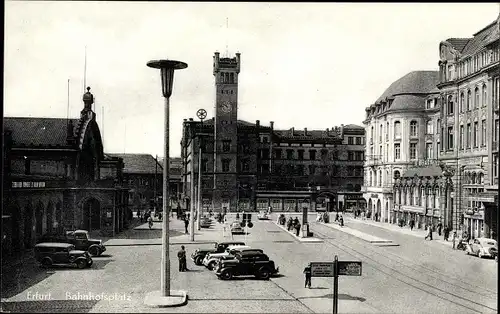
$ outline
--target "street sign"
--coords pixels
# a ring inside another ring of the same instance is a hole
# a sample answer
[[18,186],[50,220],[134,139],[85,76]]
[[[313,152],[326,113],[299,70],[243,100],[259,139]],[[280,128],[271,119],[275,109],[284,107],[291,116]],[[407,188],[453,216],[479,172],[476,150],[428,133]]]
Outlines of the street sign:
[[314,277],[334,277],[334,262],[311,262],[311,276]]
[[361,276],[362,274],[362,262],[360,261],[338,261],[338,275],[355,276]]

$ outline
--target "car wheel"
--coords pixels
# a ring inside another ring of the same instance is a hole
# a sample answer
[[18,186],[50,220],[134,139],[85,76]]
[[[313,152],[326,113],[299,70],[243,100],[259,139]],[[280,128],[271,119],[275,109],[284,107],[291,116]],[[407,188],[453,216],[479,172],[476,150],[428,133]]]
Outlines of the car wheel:
[[221,278],[225,280],[228,280],[232,279],[233,275],[231,271],[227,270],[226,270],[222,272],[221,277]]
[[79,269],[84,269],[87,265],[88,264],[86,260],[81,259],[79,260],[78,260],[76,264]]
[[90,259],[87,264],[87,268],[88,266],[90,268],[93,263],[92,259],[91,261]]
[[264,269],[259,270],[258,275],[257,277],[261,279],[262,279],[266,280],[270,278],[270,271],[269,273],[268,269],[264,268]]
[[48,267],[52,265],[52,260],[49,258],[44,258],[41,263],[44,267]]
[[195,260],[195,264],[199,266],[202,265],[203,258],[200,256],[198,256]]
[[207,267],[209,270],[214,270],[216,262],[214,261],[213,261],[209,263]]
[[89,249],[89,253],[93,256],[98,256],[100,255],[100,251],[98,247],[90,247]]
[[480,251],[478,251],[478,256],[479,258],[483,258],[483,253]]

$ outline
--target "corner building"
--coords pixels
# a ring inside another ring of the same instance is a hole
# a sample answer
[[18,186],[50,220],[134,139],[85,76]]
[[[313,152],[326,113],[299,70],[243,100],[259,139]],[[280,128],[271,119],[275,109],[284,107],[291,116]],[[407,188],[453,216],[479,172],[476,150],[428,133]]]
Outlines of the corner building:
[[303,207],[320,210],[331,210],[365,206],[360,191],[363,180],[362,164],[364,159],[364,127],[349,125],[323,130],[297,130],[293,127],[287,130],[278,130],[274,128],[274,122],[270,121],[269,125],[262,125],[258,119],[253,123],[238,119],[238,76],[240,72],[241,55],[237,53],[235,58],[220,58],[219,53],[215,53],[214,60],[215,92],[215,118],[202,122],[184,119],[181,146],[183,199],[188,209],[191,202],[197,200],[199,168],[199,156],[201,147],[202,204],[204,212],[210,209],[218,211],[225,208],[229,211],[262,210],[271,206],[273,211],[300,211]]

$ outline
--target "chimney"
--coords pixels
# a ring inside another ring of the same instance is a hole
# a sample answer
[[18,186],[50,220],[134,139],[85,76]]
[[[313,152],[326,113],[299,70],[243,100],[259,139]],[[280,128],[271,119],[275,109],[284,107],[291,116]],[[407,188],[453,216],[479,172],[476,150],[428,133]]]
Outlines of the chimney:
[[307,128],[304,128],[304,135],[307,136],[308,135],[307,130]]
[[270,121],[270,128],[273,129],[274,129],[274,121]]
[[327,136],[331,135],[330,134],[330,131],[328,127],[326,130]]
[[256,120],[256,127],[260,127],[260,120]]
[[187,122],[187,119],[183,119],[183,122]]
[[192,122],[193,120],[193,118],[189,118],[189,121]]
[[294,128],[293,126],[290,130],[291,134],[291,136],[292,136],[296,135],[294,133]]

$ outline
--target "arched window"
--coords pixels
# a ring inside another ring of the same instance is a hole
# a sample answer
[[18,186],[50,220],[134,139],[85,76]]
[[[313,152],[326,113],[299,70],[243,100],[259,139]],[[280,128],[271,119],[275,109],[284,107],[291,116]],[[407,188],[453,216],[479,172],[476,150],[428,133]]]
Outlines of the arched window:
[[418,135],[417,134],[418,125],[417,121],[411,121],[410,124],[410,136],[414,137]]
[[475,99],[474,108],[479,108],[480,106],[480,96],[479,89],[477,86],[475,89]]
[[394,179],[396,179],[400,178],[400,173],[397,169],[395,172],[394,170]]
[[374,135],[374,126],[371,127],[370,139],[370,141],[371,139],[370,144],[372,144]]
[[395,138],[400,138],[401,136],[401,123],[399,121],[395,121],[394,124],[394,130]]
[[472,94],[470,90],[469,89],[467,96],[467,111],[471,110]]
[[487,89],[486,85],[483,85],[482,90],[482,101],[483,107],[486,107],[487,105]]
[[471,184],[477,184],[476,179],[476,173],[472,173],[471,182]]
[[381,125],[380,123],[379,136],[379,142],[382,142],[383,126],[382,123]]
[[387,122],[386,127],[386,141],[390,140],[389,139],[389,132],[390,134],[389,126],[389,122]]
[[463,92],[461,92],[460,97],[460,112],[464,112],[464,105],[465,97]]

